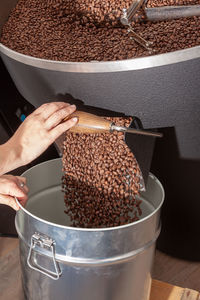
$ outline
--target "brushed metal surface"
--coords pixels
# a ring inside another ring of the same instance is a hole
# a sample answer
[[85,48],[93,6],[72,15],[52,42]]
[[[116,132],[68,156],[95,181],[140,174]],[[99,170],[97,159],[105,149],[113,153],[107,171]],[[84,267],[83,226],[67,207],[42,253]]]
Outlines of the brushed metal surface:
[[179,50],[167,53],[144,57],[124,60],[111,61],[103,62],[100,61],[82,62],[54,61],[55,60],[42,59],[17,52],[7,47],[0,43],[0,52],[5,55],[21,63],[38,68],[45,69],[53,71],[65,72],[82,73],[104,73],[126,71],[136,70],[140,70],[172,64],[182,62],[200,57],[200,46],[193,47],[187,49]]

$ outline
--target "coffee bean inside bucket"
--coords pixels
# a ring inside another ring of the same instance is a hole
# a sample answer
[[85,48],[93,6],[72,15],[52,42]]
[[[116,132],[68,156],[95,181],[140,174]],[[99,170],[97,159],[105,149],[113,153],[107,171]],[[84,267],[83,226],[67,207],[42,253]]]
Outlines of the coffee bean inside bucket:
[[[127,59],[150,55],[149,51],[137,44],[131,37],[131,33],[128,33],[127,28],[117,21],[123,8],[128,8],[132,1],[101,1],[89,0],[85,1],[81,0],[74,1],[60,0],[19,0],[15,8],[11,13],[9,18],[2,30],[1,42],[6,46],[18,52],[39,58],[62,61],[86,62],[95,60],[100,61],[107,61]],[[200,45],[200,17],[195,16],[188,18],[183,18],[176,20],[172,20],[155,22],[145,21],[137,22],[132,24],[134,31],[146,40],[153,43],[154,54],[160,54],[192,47]],[[166,1],[162,0],[150,0],[145,3],[146,7],[150,7],[172,5],[191,5],[200,4],[200,0],[190,0],[182,1],[170,0]]]
[[[80,227],[88,227],[92,228],[118,226],[136,221],[142,213],[140,206],[140,200],[136,199],[136,195],[139,193],[140,183],[140,169],[134,156],[124,141],[124,134],[119,132],[95,134],[79,134],[67,132],[63,147],[63,170],[65,175],[63,177],[63,190],[65,195],[66,213],[71,219],[73,226]],[[129,126],[132,118],[107,118],[118,125],[125,126]]]

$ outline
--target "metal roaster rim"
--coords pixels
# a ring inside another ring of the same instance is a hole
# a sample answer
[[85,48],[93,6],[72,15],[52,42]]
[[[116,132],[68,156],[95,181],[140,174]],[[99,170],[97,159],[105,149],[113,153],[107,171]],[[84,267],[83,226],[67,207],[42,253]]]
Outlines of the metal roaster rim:
[[33,56],[26,55],[16,51],[12,50],[1,43],[0,44],[0,52],[15,60],[24,64],[40,68],[54,71],[82,73],[105,73],[122,71],[126,71],[139,70],[162,66],[171,64],[178,63],[197,58],[200,56],[200,46],[197,46],[189,48],[161,54],[151,56],[134,58],[124,60],[110,61],[99,61],[81,62],[59,61],[38,58]]
[[[83,231],[90,231],[90,232],[116,230],[120,228],[121,229],[130,227],[134,224],[138,224],[148,219],[153,215],[161,208],[164,201],[165,196],[165,192],[163,187],[160,181],[150,172],[149,171],[149,176],[157,182],[159,186],[162,191],[162,200],[161,200],[159,205],[152,212],[145,217],[137,221],[130,223],[124,225],[111,227],[101,228],[88,228],[76,227],[70,226],[60,225],[56,223],[50,222],[46,220],[40,218],[30,212],[24,207],[21,205],[17,198],[16,196],[15,199],[21,210],[22,208],[23,212],[27,214],[33,218],[43,222],[49,225],[72,230]],[[61,158],[58,158],[43,162],[37,165],[41,165],[54,161],[61,160]],[[25,176],[27,172],[36,167],[34,166],[33,166],[23,173],[21,176]]]

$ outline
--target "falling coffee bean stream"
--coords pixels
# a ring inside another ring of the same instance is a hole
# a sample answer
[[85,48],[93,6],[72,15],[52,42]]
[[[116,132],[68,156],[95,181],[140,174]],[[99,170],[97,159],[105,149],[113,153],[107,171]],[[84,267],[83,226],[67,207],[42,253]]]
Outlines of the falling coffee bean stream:
[[[94,228],[116,226],[123,225],[138,220],[142,213],[140,205],[141,201],[136,199],[140,186],[140,170],[136,160],[133,154],[125,143],[124,138],[124,133],[116,132],[112,133],[90,134],[79,134],[67,132],[63,146],[63,168],[64,174],[62,182],[66,208],[65,212],[71,219],[73,226]],[[128,126],[133,118],[106,118],[113,121],[118,125]]]

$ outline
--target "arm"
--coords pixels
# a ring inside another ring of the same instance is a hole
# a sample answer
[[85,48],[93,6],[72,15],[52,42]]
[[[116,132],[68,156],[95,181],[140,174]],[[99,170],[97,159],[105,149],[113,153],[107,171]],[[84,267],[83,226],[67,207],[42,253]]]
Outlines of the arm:
[[70,119],[64,122],[62,122],[64,118],[72,113],[76,110],[76,107],[67,103],[61,102],[53,102],[44,104],[37,109],[25,119],[25,120],[20,126],[12,137],[4,144],[0,146],[0,175],[4,174],[12,170],[29,163],[35,159],[41,154],[62,134],[67,130],[76,124],[77,119]]
[[13,148],[10,145],[9,140],[8,142],[2,145],[0,145],[0,175],[2,175],[12,170],[17,168],[21,165],[21,161],[20,157],[17,152],[15,148]]

